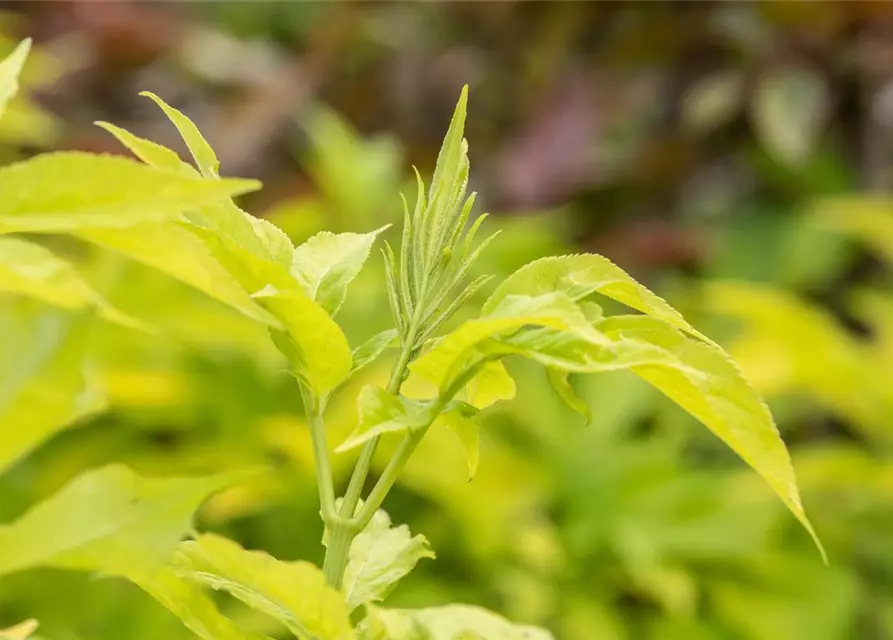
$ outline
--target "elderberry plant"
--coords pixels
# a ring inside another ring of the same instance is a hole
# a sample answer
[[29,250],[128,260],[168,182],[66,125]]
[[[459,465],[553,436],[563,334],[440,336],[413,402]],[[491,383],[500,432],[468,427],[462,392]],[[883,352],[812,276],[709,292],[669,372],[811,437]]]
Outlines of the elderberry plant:
[[[254,181],[221,179],[216,155],[187,116],[148,93],[180,132],[196,165],[184,163],[174,151],[107,123],[98,123],[141,161],[79,153],[47,154],[0,169],[0,291],[39,303],[1,310],[0,326],[26,338],[3,347],[13,354],[0,360],[0,465],[8,466],[73,421],[104,409],[106,397],[89,376],[82,330],[92,316],[144,330],[144,323],[116,309],[80,277],[75,267],[19,233],[65,233],[147,265],[195,287],[266,327],[297,381],[313,446],[326,553],[322,569],[307,561],[285,562],[220,536],[192,532],[192,514],[208,496],[255,473],[236,472],[201,478],[143,478],[121,464],[88,471],[0,530],[0,576],[40,565],[99,572],[132,580],[205,640],[264,640],[266,636],[245,629],[219,612],[205,590],[221,590],[276,620],[294,637],[304,640],[511,640],[551,638],[548,632],[510,622],[479,607],[456,604],[414,610],[385,608],[379,604],[420,559],[434,557],[426,538],[393,523],[381,508],[411,455],[435,422],[451,427],[463,445],[472,478],[479,462],[477,413],[515,395],[514,381],[502,361],[517,356],[541,363],[556,394],[587,418],[590,410],[574,393],[569,375],[628,369],[655,387],[708,427],[761,475],[812,535],[799,499],[790,459],[767,409],[720,347],[697,331],[673,308],[601,255],[583,254],[543,258],[524,266],[493,289],[476,318],[457,324],[450,319],[490,282],[486,276],[470,280],[471,267],[496,234],[477,240],[484,216],[473,218],[474,194],[467,195],[469,163],[464,131],[467,91],[463,89],[427,190],[419,173],[414,205],[405,202],[399,248],[384,243],[387,289],[394,326],[354,348],[334,318],[384,228],[364,233],[320,233],[296,248],[280,229],[241,210],[230,198],[258,186]],[[325,420],[328,403],[358,371],[391,350],[397,353],[386,387],[366,386],[358,395],[359,425],[335,452],[360,451],[343,497],[334,482]],[[13,94],[29,43],[0,63],[0,109]],[[364,497],[373,457],[383,437],[400,439],[387,465]],[[408,397],[402,389],[410,375],[430,385],[427,397]],[[598,300],[609,297],[636,312],[605,317]],[[30,621],[1,633],[24,639],[36,626]],[[23,358],[34,345],[44,345],[39,358]]]

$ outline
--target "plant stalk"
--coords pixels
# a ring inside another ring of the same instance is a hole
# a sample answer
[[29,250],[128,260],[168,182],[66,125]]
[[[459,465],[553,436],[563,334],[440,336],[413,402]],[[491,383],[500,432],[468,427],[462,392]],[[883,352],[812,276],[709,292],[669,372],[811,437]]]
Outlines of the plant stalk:
[[330,521],[335,515],[334,485],[326,439],[325,427],[320,408],[319,403],[310,391],[300,384],[303,403],[307,415],[312,443],[321,512],[324,522]]

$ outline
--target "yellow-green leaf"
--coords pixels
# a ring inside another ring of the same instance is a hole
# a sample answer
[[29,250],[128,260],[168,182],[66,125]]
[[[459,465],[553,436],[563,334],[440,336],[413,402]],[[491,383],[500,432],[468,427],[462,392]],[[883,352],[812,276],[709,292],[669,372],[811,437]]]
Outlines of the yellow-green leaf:
[[342,589],[350,611],[361,605],[383,600],[403,577],[411,571],[421,558],[435,558],[424,535],[412,536],[407,525],[392,526],[390,518],[384,510],[378,510],[370,522],[352,542],[342,584]]
[[569,374],[567,371],[552,367],[547,368],[547,377],[551,385],[563,402],[570,408],[584,417],[587,424],[591,422],[591,413],[588,405],[576,392],[573,388],[569,380]]
[[366,385],[361,391],[358,399],[359,417],[359,424],[344,442],[335,451],[343,452],[361,445],[372,438],[388,433],[395,433],[424,427],[431,423],[434,417],[428,410],[427,404],[401,397],[395,396],[380,388]]
[[149,140],[137,136],[122,128],[108,122],[96,122],[95,124],[111,134],[138,158],[148,165],[158,169],[163,169],[183,174],[190,177],[200,177],[197,171],[182,160],[175,151]]
[[481,366],[479,371],[466,388],[468,403],[480,410],[502,400],[510,400],[515,397],[516,391],[515,382],[501,361],[490,361]]
[[712,342],[695,329],[674,309],[664,300],[639,283],[605,257],[595,254],[577,254],[543,258],[530,263],[519,269],[500,284],[483,306],[483,313],[490,313],[509,295],[520,295],[537,296],[558,291],[566,293],[572,300],[578,301],[594,293],[598,293],[654,317],[707,342]]
[[414,610],[369,607],[369,616],[363,624],[359,640],[553,640],[552,635],[544,629],[512,623],[497,615],[480,607],[460,604]]
[[8,303],[0,306],[0,333],[3,337],[3,348],[0,352],[0,471],[21,458],[54,434],[81,419],[105,408],[106,399],[85,361],[84,321],[64,312],[43,310],[26,303],[16,304]]
[[180,213],[229,196],[257,189],[260,184],[252,180],[232,179],[213,181],[189,178],[176,173],[156,169],[125,158],[74,152],[57,152],[40,156],[0,168],[0,233],[20,231],[59,232],[91,228],[124,228],[143,222],[177,218]]
[[27,640],[39,626],[38,621],[31,619],[18,624],[13,627],[2,630],[0,630],[0,640]]
[[685,368],[646,364],[632,367],[631,370],[662,392],[701,422],[732,449],[763,478],[810,533],[821,551],[821,545],[803,509],[790,457],[768,409],[759,396],[751,388],[729,356],[716,346],[690,339],[666,324],[648,316],[615,316],[600,323],[599,328],[612,338],[640,340],[655,345],[669,353],[683,364]]
[[159,97],[151,92],[143,91],[140,95],[150,98],[161,108],[177,129],[190,151],[202,175],[214,178],[219,177],[219,162],[213,149],[204,138],[197,127],[185,114],[170,106]]
[[320,640],[352,640],[355,636],[351,626],[346,603],[342,594],[328,586],[321,570],[311,563],[303,561],[289,562],[280,561],[261,551],[247,551],[232,540],[206,533],[193,542],[183,542],[171,563],[180,576],[217,590],[223,590],[250,606],[280,621],[296,636],[303,639],[314,638]]
[[467,411],[472,405],[461,405],[440,415],[438,420],[451,429],[459,440],[465,454],[468,470],[469,481],[473,480],[479,466],[480,454],[480,432],[478,424],[474,419],[475,411]]
[[193,513],[211,494],[245,479],[246,472],[234,472],[195,478],[143,478],[121,464],[82,473],[54,495],[33,507],[12,524],[0,527],[0,575],[37,566],[49,566],[126,575],[145,575],[164,560],[192,526]]
[[31,39],[25,39],[6,57],[0,63],[0,119],[3,115],[8,101],[17,93],[19,87],[18,82],[18,78],[30,50],[31,44]]

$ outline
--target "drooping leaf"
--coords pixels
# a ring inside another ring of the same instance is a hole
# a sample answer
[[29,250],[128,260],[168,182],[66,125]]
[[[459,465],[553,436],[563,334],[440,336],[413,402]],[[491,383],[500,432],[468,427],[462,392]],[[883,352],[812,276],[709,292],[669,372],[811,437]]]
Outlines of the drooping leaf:
[[358,274],[368,257],[375,239],[387,226],[365,234],[347,233],[336,234],[324,231],[312,237],[295,249],[291,271],[309,297],[316,301],[332,316],[336,313],[345,299],[348,286]]
[[318,397],[323,397],[343,381],[351,369],[352,353],[346,338],[340,328],[322,308],[298,289],[280,291],[269,286],[253,296],[282,323],[285,331],[273,330],[274,341],[289,361],[292,373],[310,387]]
[[11,237],[0,237],[0,291],[28,297],[63,309],[82,310],[95,307],[105,319],[131,326],[139,326],[137,321],[116,310],[84,281],[71,264],[57,257],[49,250],[37,244]]
[[0,118],[2,118],[9,100],[17,94],[19,86],[17,81],[26,60],[31,46],[31,39],[25,39],[6,57],[0,63]]
[[674,327],[698,337],[707,342],[712,342],[695,329],[674,309],[664,300],[639,283],[605,257],[595,254],[577,254],[539,259],[522,267],[502,282],[484,304],[482,310],[485,314],[493,311],[509,294],[535,296],[558,291],[566,293],[572,300],[577,301],[595,293],[611,298],[632,308],[664,321]]
[[610,337],[640,340],[656,345],[679,360],[686,368],[651,365],[634,366],[631,370],[658,389],[700,421],[731,448],[765,480],[812,536],[820,550],[824,552],[802,506],[790,457],[767,407],[745,380],[732,360],[718,347],[688,338],[667,324],[646,316],[614,316],[600,323],[599,328]]
[[570,408],[584,417],[587,424],[591,422],[591,412],[588,405],[576,392],[573,388],[569,380],[569,375],[567,371],[551,367],[547,369],[548,379],[552,387],[564,403]]
[[0,351],[0,471],[21,458],[54,434],[81,419],[105,408],[106,399],[93,376],[85,359],[85,321],[65,312],[36,309],[33,305],[8,303],[0,307],[0,333],[3,337],[3,347]]
[[122,157],[95,155],[78,152],[57,152],[37,156],[31,159],[0,168],[0,233],[17,232],[60,232],[93,228],[125,228],[143,222],[177,218],[182,212],[217,200],[258,188],[260,184],[253,180],[233,179],[214,181],[189,178],[176,173],[156,169]]
[[0,630],[0,640],[27,640],[36,630],[39,625],[37,621],[33,619],[29,619],[10,628]]
[[156,572],[149,574],[131,574],[126,576],[179,618],[187,628],[204,640],[272,640],[266,636],[247,631],[239,627],[219,612],[213,602],[202,590],[200,586],[189,580],[179,577],[173,568],[165,566]]
[[369,607],[369,616],[361,628],[359,640],[553,640],[552,635],[543,629],[524,625],[514,624],[495,614],[480,607],[460,604],[414,610]]
[[424,535],[412,536],[407,525],[392,526],[390,518],[384,510],[378,510],[364,530],[357,535],[350,547],[349,558],[344,575],[342,589],[350,611],[362,605],[383,600],[403,577],[411,571],[421,558],[435,558]]
[[480,436],[479,427],[474,418],[477,412],[475,408],[470,405],[460,405],[440,415],[438,420],[450,428],[459,440],[465,454],[468,470],[469,483],[475,477],[480,459]]
[[328,586],[321,570],[311,563],[303,561],[289,562],[280,561],[261,551],[247,551],[233,541],[211,534],[205,534],[190,542],[182,543],[171,563],[180,576],[217,590],[225,591],[246,604],[282,622],[295,636],[304,640],[351,640],[354,636],[344,598],[340,593]]
[[161,563],[192,526],[193,513],[211,494],[246,479],[246,472],[233,472],[198,478],[143,478],[122,465],[112,465],[82,473],[54,495],[33,507],[16,521],[0,528],[0,575],[37,566],[49,566],[124,575],[145,574]]
[[366,385],[361,391],[358,399],[359,417],[359,424],[346,440],[335,451],[342,452],[354,448],[377,436],[387,433],[401,432],[423,427],[431,423],[434,417],[428,410],[425,403],[395,396],[380,388]]

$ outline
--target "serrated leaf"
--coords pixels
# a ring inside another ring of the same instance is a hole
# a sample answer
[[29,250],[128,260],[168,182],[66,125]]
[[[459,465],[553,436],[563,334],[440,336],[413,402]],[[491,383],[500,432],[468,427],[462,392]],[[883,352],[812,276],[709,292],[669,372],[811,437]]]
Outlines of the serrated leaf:
[[272,640],[266,636],[250,632],[240,628],[219,612],[213,602],[202,590],[199,585],[178,576],[172,568],[165,567],[151,575],[133,574],[126,576],[134,582],[180,619],[186,627],[204,640]]
[[159,97],[151,92],[145,91],[139,95],[150,98],[161,108],[177,129],[187,146],[203,176],[217,179],[219,175],[219,162],[213,149],[204,138],[197,127],[185,114],[170,106]]
[[388,329],[374,335],[359,346],[353,350],[352,363],[350,376],[364,368],[378,359],[384,351],[398,345],[398,332],[393,329]]
[[570,408],[585,418],[587,425],[591,422],[592,417],[588,404],[581,398],[577,394],[570,383],[569,378],[569,372],[549,366],[547,370],[548,379],[552,387],[564,403]]
[[38,621],[31,619],[18,624],[13,627],[2,630],[0,630],[0,640],[27,640],[35,632],[39,625]]
[[169,171],[159,170],[126,158],[74,152],[57,152],[37,156],[31,159],[0,168],[0,233],[19,232],[61,232],[92,228],[126,228],[142,222],[175,219],[183,212],[223,198],[257,189],[260,184],[254,180],[232,179],[213,181],[189,178]]
[[830,97],[824,81],[819,75],[805,68],[780,68],[772,70],[759,81],[753,93],[751,111],[756,136],[769,153],[785,163],[798,165],[806,160],[812,151],[827,117]]
[[291,272],[309,297],[316,301],[332,316],[336,313],[344,301],[348,286],[359,273],[368,257],[375,239],[388,226],[384,226],[372,232],[363,234],[351,233],[334,234],[328,231],[324,231],[312,237],[294,250]]
[[21,41],[13,51],[0,62],[0,118],[2,118],[9,100],[15,96],[19,89],[18,78],[30,51],[31,45],[31,38]]
[[695,329],[674,309],[664,300],[639,283],[605,257],[595,254],[576,254],[539,259],[520,268],[500,284],[483,306],[482,313],[490,313],[508,296],[513,294],[535,296],[558,291],[563,292],[576,302],[594,293],[598,293],[665,322],[674,327],[708,342],[712,341]]
[[38,566],[48,566],[124,575],[145,574],[162,562],[192,526],[193,513],[211,494],[245,479],[247,472],[233,472],[198,478],[143,478],[122,465],[112,465],[82,473],[54,495],[33,507],[12,524],[0,527],[0,575]]
[[634,366],[631,370],[662,392],[705,425],[731,448],[764,479],[807,530],[824,556],[824,550],[803,510],[790,457],[768,409],[761,399],[751,388],[729,356],[716,346],[691,339],[660,321],[644,316],[615,316],[600,323],[599,328],[610,337],[639,340],[655,345],[679,360],[686,368],[651,365]]
[[233,541],[210,533],[198,537],[195,541],[182,543],[171,564],[182,577],[214,589],[226,591],[247,605],[279,620],[297,637],[306,640],[350,640],[355,637],[350,622],[347,606],[342,595],[327,585],[324,574],[314,564],[304,561],[288,562],[280,561],[261,551],[247,551]]
[[275,327],[282,326],[277,319],[255,301],[216,258],[203,239],[197,235],[188,225],[172,222],[138,224],[128,229],[89,229],[76,232],[75,235],[85,240],[117,252],[129,258],[165,273],[224,303],[251,318]]
[[13,237],[0,237],[0,292],[10,293],[34,299],[63,309],[78,310],[97,308],[101,316],[108,320],[133,327],[140,326],[139,322],[116,310],[84,281],[71,264],[57,257],[45,247]]
[[424,535],[412,536],[407,525],[392,526],[390,518],[384,510],[378,510],[368,525],[357,536],[351,544],[348,561],[343,579],[342,589],[350,611],[361,605],[383,600],[393,589],[398,581],[410,572],[421,558],[435,558]]
[[111,134],[138,158],[147,164],[155,168],[184,174],[184,175],[197,178],[200,174],[193,168],[182,160],[176,152],[152,141],[137,136],[122,128],[107,122],[96,122],[95,124]]
[[352,363],[352,353],[345,336],[333,319],[317,304],[298,289],[279,291],[272,287],[267,287],[253,295],[255,299],[278,319],[284,327],[284,331],[272,330],[277,345],[289,361],[292,373],[309,386],[318,397],[323,397],[338,386],[349,373]]
[[382,434],[402,432],[427,426],[434,418],[427,409],[427,405],[424,403],[392,395],[385,390],[374,386],[366,386],[361,391],[358,398],[359,424],[343,443],[336,448],[336,452],[343,452],[361,445],[373,438]]
[[40,310],[25,304],[6,304],[0,308],[0,333],[4,338],[4,346],[0,353],[0,471],[21,458],[54,434],[83,418],[106,408],[106,399],[85,362],[84,321],[64,312]]
[[461,604],[452,604],[444,606],[413,610],[369,607],[369,616],[363,624],[360,640],[553,640],[552,634],[543,629],[525,625],[514,624],[499,616],[480,607]]

